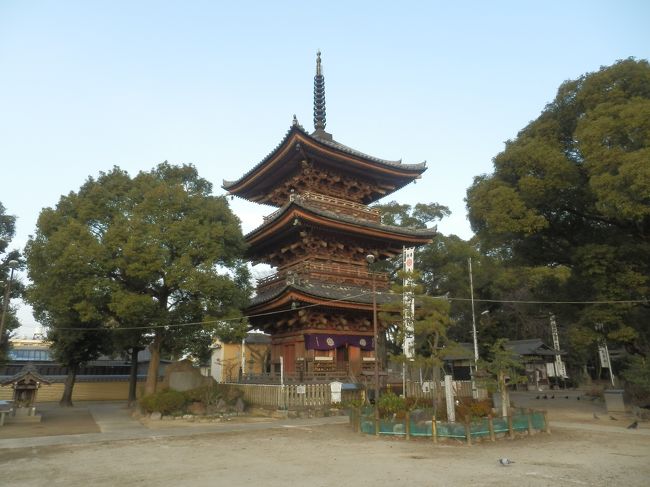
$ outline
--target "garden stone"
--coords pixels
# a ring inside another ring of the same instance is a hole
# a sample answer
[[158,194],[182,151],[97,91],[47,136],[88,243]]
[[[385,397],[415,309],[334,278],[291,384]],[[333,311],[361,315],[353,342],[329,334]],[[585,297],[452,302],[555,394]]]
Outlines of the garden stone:
[[220,398],[215,405],[215,407],[216,411],[222,413],[226,411],[227,409],[227,405],[225,401],[221,398]]
[[204,415],[206,412],[206,407],[200,402],[193,402],[188,408],[188,412],[194,415]]
[[159,412],[152,412],[150,416],[150,420],[155,421],[157,421],[161,420],[162,416],[163,415]]
[[238,398],[235,404],[235,410],[239,413],[240,413],[244,412],[245,408],[245,404],[242,398]]

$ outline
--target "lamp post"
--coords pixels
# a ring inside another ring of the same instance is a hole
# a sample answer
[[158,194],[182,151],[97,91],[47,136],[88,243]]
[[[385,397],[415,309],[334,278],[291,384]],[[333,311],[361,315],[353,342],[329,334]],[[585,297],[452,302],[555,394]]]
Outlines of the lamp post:
[[370,269],[370,267],[375,261],[375,255],[369,254],[366,258],[369,265],[369,271],[371,275],[372,285],[372,297],[373,317],[374,351],[375,349],[374,366],[374,378],[375,414],[376,419],[378,415],[379,385],[378,342],[377,308],[376,297],[376,283],[375,272]]
[[8,281],[5,286],[5,290],[3,300],[3,305],[2,314],[0,320],[0,344],[1,346],[4,336],[4,334],[6,315],[8,307],[9,297],[12,283],[14,272],[19,263],[15,260],[11,260],[7,263],[10,269],[10,276]]

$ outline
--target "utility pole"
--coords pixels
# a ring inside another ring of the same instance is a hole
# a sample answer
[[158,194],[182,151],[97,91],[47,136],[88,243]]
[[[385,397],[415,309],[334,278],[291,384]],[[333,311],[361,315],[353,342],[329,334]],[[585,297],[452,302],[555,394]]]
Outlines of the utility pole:
[[479,357],[478,350],[477,337],[477,333],[475,315],[473,284],[472,262],[471,257],[468,260],[470,287],[472,318],[473,345],[474,347],[474,370],[472,374],[472,394],[474,399],[478,399],[478,392],[476,387],[475,376],[477,369],[477,365]]

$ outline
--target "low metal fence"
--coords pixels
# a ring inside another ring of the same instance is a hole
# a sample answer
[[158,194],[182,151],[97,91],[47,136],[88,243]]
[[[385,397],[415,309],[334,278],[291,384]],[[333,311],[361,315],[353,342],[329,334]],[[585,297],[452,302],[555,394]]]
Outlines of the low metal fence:
[[349,410],[350,423],[355,431],[373,435],[400,436],[408,439],[412,437],[430,437],[434,442],[442,438],[450,438],[464,441],[470,444],[474,440],[485,438],[495,441],[497,437],[504,436],[514,437],[516,433],[550,432],[545,411],[520,410],[511,410],[510,415],[506,417],[493,417],[475,418],[465,417],[463,421],[453,423],[437,420],[432,409],[419,409],[407,412],[401,417],[380,418],[375,416],[374,407],[364,407]]

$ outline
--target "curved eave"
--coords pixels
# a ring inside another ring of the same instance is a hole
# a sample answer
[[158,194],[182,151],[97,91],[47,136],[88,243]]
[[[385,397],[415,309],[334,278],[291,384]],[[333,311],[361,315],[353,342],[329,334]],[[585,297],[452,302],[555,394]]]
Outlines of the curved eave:
[[[372,311],[372,292],[368,289],[349,287],[339,287],[329,284],[297,284],[287,285],[263,296],[254,297],[252,303],[245,311],[250,318],[256,318],[255,314],[261,314],[273,311],[277,312],[290,311],[292,302],[300,302],[301,306],[308,305],[315,305],[339,309],[350,309],[368,311]],[[378,292],[376,296],[379,304],[385,303],[395,299],[401,299],[401,295],[396,295]]]
[[277,215],[246,235],[246,242],[252,247],[272,236],[280,235],[289,228],[293,227],[297,218],[301,224],[308,224],[357,236],[361,236],[369,238],[397,242],[402,245],[421,245],[430,243],[436,233],[436,229],[409,230],[404,228],[373,223],[321,210],[318,210],[301,205],[294,201],[286,205]]
[[297,301],[309,305],[318,305],[331,308],[350,309],[372,311],[372,303],[363,303],[352,301],[333,300],[312,295],[299,289],[291,288],[285,288],[282,293],[275,297],[268,300],[250,306],[246,311],[247,315],[252,319],[256,318],[255,313],[263,313],[274,310],[290,311],[291,302]]
[[257,188],[261,185],[267,188],[269,179],[277,179],[279,174],[284,175],[289,173],[291,167],[295,168],[301,158],[296,146],[300,143],[301,149],[312,156],[319,154],[327,156],[331,160],[341,164],[347,172],[351,170],[360,174],[371,174],[376,178],[393,180],[400,183],[396,184],[397,189],[420,177],[426,169],[426,162],[418,164],[403,164],[399,161],[392,161],[376,158],[350,148],[337,142],[324,140],[309,134],[299,125],[293,125],[278,146],[260,162],[237,181],[223,181],[222,188],[230,193],[246,199],[259,199]]

